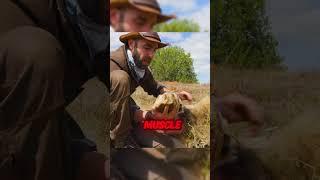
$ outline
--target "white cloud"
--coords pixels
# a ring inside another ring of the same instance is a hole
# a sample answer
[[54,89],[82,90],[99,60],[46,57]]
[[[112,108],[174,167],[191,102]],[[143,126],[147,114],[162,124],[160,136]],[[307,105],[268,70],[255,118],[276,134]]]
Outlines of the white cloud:
[[162,41],[166,42],[170,42],[170,43],[174,42],[178,42],[182,40],[183,40],[183,36],[182,33],[170,32],[160,32],[158,33]]
[[210,31],[210,1],[208,0],[208,2],[204,4],[205,3],[199,3],[198,0],[184,0],[183,2],[179,1],[169,0],[159,0],[160,5],[163,9],[165,7],[168,12],[168,8],[170,10],[169,11],[177,15],[178,19],[187,19],[192,20],[198,23],[202,32],[205,31]]
[[126,34],[126,32],[110,32],[110,52],[115,50],[122,45],[124,44],[119,40],[119,38],[122,34]]
[[198,10],[187,16],[184,18],[192,20],[196,22],[200,25],[200,29],[202,32],[205,31],[210,31],[210,4],[204,6],[199,10]]
[[[182,47],[185,51],[190,53],[192,58],[194,59],[194,67],[198,77],[200,82],[209,82],[210,80],[210,33],[208,32],[204,32],[200,33],[191,33],[191,36],[184,40],[176,44],[177,46]],[[202,78],[207,77],[206,79],[202,79]]]

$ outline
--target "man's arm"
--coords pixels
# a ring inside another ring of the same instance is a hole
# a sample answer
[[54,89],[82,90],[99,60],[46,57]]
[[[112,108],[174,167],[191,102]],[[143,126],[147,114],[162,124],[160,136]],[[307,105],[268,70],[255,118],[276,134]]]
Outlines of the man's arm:
[[160,95],[164,86],[156,81],[155,80],[153,77],[152,73],[147,69],[144,77],[140,84],[140,85],[144,90],[146,92],[150,95],[153,95],[154,97],[158,97],[158,95]]
[[136,110],[134,114],[134,120],[137,122],[141,122],[146,120],[150,120],[153,119],[151,111],[149,111],[138,109],[140,110]]
[[216,109],[227,122],[227,123],[248,122],[251,126],[250,130],[251,128],[252,135],[256,135],[257,132],[259,128],[261,128],[264,124],[264,118],[263,107],[259,106],[257,102],[250,98],[239,94],[231,94],[220,98],[216,98],[214,102],[215,104]]

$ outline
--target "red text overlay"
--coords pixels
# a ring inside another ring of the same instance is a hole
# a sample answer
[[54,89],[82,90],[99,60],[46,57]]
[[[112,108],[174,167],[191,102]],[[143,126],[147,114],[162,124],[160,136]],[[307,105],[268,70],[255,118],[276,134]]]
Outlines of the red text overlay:
[[142,122],[143,128],[143,129],[148,130],[180,130],[182,129],[183,121],[181,119],[178,119],[174,120],[146,120]]

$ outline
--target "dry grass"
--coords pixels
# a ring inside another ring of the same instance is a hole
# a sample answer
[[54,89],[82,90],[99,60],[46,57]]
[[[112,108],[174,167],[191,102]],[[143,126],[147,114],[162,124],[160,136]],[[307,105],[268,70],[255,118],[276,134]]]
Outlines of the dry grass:
[[[201,116],[202,117],[195,122],[187,122],[187,130],[183,133],[183,137],[181,139],[186,142],[184,143],[188,146],[186,147],[202,148],[209,144],[210,138],[210,121],[209,106],[205,106],[209,109],[202,110],[207,113]],[[190,107],[201,101],[203,98],[207,98],[209,101],[208,95],[209,97],[210,87],[209,85],[189,84],[185,84],[173,82],[163,82],[167,87],[176,91],[180,91],[183,90],[189,92],[193,95],[193,103],[186,102],[182,102],[186,105]],[[145,110],[150,110],[156,98],[147,94],[142,88],[138,88],[132,96],[133,98],[140,107]],[[199,114],[204,113],[199,110]]]
[[316,180],[320,179],[320,122],[319,120],[320,114],[317,109],[313,109],[313,108],[294,119],[284,127],[272,134],[272,135],[269,139],[268,144],[265,148],[260,154],[260,156],[265,163],[265,164],[272,165],[273,175],[278,179],[305,179]]
[[96,79],[92,79],[83,86],[86,89],[66,108],[71,115],[77,122],[82,129],[84,133],[90,140],[94,141],[97,145],[98,151],[102,153],[107,154],[106,149],[107,151],[106,132],[107,114],[106,110],[107,104],[107,98],[106,89],[103,84]]
[[268,119],[277,125],[284,125],[294,117],[295,117],[304,111],[304,107],[308,105],[320,104],[320,72],[290,73],[278,71],[266,70],[262,71],[256,70],[238,70],[226,68],[217,68],[215,80],[216,91],[218,96],[225,95],[231,92],[239,92],[253,98],[259,102],[265,108],[267,114],[273,115]]
[[230,126],[230,132],[237,137],[242,144],[255,150],[257,153],[273,173],[276,179],[319,179],[320,171],[320,160],[319,156],[320,152],[320,123],[319,119],[320,115],[319,111],[316,107],[320,106],[320,72],[285,72],[269,70],[246,70],[232,69],[224,67],[218,67],[216,70],[215,84],[217,95],[220,96],[225,95],[231,92],[239,92],[255,99],[264,107],[266,115],[266,125],[257,136],[253,138],[248,135],[247,124],[234,125]]

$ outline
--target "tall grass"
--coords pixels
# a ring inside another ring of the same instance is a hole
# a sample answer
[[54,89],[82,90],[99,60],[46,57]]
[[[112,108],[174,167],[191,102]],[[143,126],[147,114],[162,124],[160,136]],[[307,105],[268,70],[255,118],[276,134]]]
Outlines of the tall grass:
[[222,96],[232,92],[239,92],[257,100],[259,104],[263,106],[265,111],[266,125],[262,128],[257,137],[252,137],[248,136],[248,127],[245,123],[230,126],[229,132],[237,138],[243,145],[255,150],[255,151],[268,167],[271,169],[275,179],[319,179],[320,169],[320,161],[319,157],[320,143],[320,125],[319,121],[320,113],[318,109],[320,102],[320,72],[291,72],[280,70],[269,69],[253,70],[238,69],[218,66],[215,73],[215,89],[218,96]]

